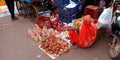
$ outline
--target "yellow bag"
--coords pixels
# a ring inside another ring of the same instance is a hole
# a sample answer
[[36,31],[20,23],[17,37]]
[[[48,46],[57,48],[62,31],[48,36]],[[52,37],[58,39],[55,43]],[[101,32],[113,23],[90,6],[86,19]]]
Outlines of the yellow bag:
[[6,4],[4,0],[0,0],[0,6],[5,6]]

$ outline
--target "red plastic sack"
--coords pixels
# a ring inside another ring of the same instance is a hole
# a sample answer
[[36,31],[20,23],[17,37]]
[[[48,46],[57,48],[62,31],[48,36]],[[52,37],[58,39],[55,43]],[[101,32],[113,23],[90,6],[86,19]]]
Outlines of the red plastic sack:
[[81,26],[81,30],[79,27],[79,30],[80,34],[79,35],[74,31],[69,31],[69,34],[72,45],[75,41],[76,45],[77,43],[79,47],[82,48],[90,47],[94,42],[96,37],[97,30],[96,26],[91,24],[91,19],[90,15],[88,15],[84,17],[83,22]]
[[36,22],[39,26],[39,27],[43,28],[43,26],[46,26],[48,28],[52,28],[52,24],[50,20],[50,17],[41,16],[37,18],[36,21]]

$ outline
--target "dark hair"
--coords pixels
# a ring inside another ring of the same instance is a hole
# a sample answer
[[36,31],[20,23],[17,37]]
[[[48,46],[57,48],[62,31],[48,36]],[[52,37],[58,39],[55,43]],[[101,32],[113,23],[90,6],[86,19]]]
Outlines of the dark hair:
[[51,10],[51,12],[55,11],[58,7],[56,6],[52,6],[50,10]]

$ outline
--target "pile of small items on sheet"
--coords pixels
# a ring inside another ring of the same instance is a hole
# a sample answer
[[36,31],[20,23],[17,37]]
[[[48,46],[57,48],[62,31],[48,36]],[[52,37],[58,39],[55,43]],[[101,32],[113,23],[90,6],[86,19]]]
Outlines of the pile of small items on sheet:
[[47,29],[47,27],[45,26],[42,28],[40,28],[36,23],[35,25],[35,29],[29,30],[28,31],[28,35],[32,36],[30,37],[34,39],[34,41],[38,41],[43,42],[41,41],[45,39],[44,38],[48,37],[50,35],[54,35],[58,33],[57,31],[51,28],[52,29]]
[[68,36],[68,31],[65,31],[59,32],[56,30],[55,30],[52,28],[46,29],[48,28],[44,26],[43,28],[39,28],[39,27],[36,23],[35,25],[35,29],[30,30],[28,31],[28,35],[32,36],[30,37],[34,39],[34,41],[40,41],[41,44],[40,44],[39,48],[47,54],[48,54],[48,56],[52,57],[50,58],[54,57],[55,58],[64,52],[67,52],[70,47],[70,41],[69,43],[70,40],[68,38],[69,34]]
[[69,51],[68,50],[68,42],[66,42],[66,41],[59,38],[57,38],[54,36],[49,36],[49,37],[42,41],[42,43],[41,47],[47,52],[51,54],[60,55],[61,53]]

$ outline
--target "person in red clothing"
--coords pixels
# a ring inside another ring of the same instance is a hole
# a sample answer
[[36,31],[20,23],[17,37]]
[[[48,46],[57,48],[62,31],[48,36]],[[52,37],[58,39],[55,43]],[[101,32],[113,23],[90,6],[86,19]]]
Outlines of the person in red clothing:
[[85,17],[84,15],[83,21],[81,27],[79,27],[79,35],[78,32],[73,30],[69,31],[70,40],[71,44],[77,44],[80,48],[84,48],[89,47],[94,43],[96,36],[97,31],[98,29],[96,25],[94,24],[92,24],[90,15],[86,15]]
[[51,8],[50,19],[51,23],[52,22],[54,28],[58,25],[59,19],[59,15],[58,14],[59,10],[58,7],[54,6],[52,6]]

